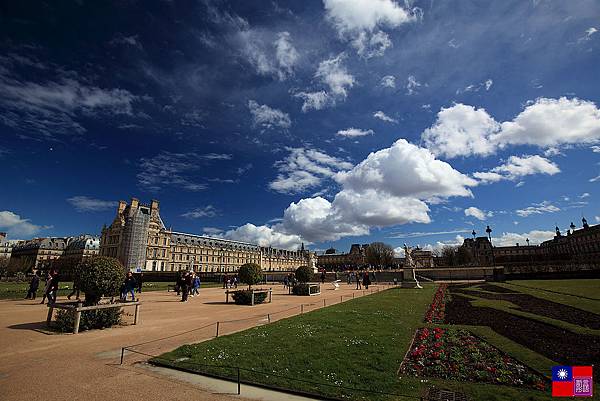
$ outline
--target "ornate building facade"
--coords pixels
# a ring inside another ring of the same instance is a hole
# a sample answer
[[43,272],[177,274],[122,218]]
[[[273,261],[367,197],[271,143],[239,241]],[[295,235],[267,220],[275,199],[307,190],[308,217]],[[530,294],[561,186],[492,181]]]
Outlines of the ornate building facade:
[[257,263],[266,271],[291,271],[302,265],[311,265],[311,253],[303,249],[292,251],[259,246],[254,244],[172,231],[166,228],[160,216],[158,201],[154,200],[148,205],[139,203],[134,197],[129,205],[123,201],[119,202],[116,216],[111,225],[103,227],[100,243],[100,255],[118,258],[129,269],[133,271],[169,271],[190,270],[202,272],[235,272],[244,263]]
[[52,267],[53,263],[62,256],[67,245],[67,238],[55,237],[47,238],[36,238],[29,240],[21,241],[13,247],[9,264],[13,269],[22,271],[29,270],[47,270]]
[[600,260],[600,225],[590,226],[584,217],[582,223],[582,228],[577,229],[572,222],[566,234],[562,234],[559,228],[555,228],[556,234],[553,239],[545,241],[538,245],[530,245],[528,241],[524,244],[516,244],[511,246],[493,247],[488,237],[479,237],[465,240],[462,246],[468,249],[473,257],[475,265],[485,266],[498,265],[525,265],[545,263],[550,264],[598,264]]
[[366,263],[366,250],[369,245],[367,244],[362,245],[360,244],[352,244],[349,253],[339,253],[333,248],[326,250],[324,254],[318,255],[317,265],[319,268],[323,268],[330,271],[333,270],[352,270],[362,268]]

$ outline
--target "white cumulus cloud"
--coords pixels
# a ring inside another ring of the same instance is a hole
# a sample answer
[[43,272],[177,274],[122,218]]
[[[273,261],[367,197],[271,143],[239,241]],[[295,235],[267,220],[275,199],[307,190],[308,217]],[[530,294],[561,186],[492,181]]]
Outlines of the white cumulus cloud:
[[540,203],[534,203],[533,205],[523,209],[519,209],[514,212],[521,217],[526,217],[533,214],[537,214],[552,213],[562,210],[548,201],[544,201]]
[[350,128],[343,130],[339,130],[336,134],[337,136],[348,137],[350,138],[366,136],[370,135],[374,135],[374,131],[370,129],[366,130],[361,129],[357,128]]
[[4,210],[6,211],[0,211],[0,230],[5,231],[9,237],[30,237],[45,229],[51,228],[51,226],[42,226],[31,223],[29,219],[24,219],[20,216],[10,211]]
[[384,87],[395,88],[395,86],[396,88],[395,77],[391,75],[386,75],[388,76],[384,76],[381,80],[380,85]]
[[494,213],[490,212],[486,212],[476,207],[470,207],[464,210],[465,217],[466,216],[468,216],[473,217],[481,221],[485,221],[487,217],[492,217]]
[[494,168],[487,172],[474,172],[473,177],[480,179],[483,183],[498,182],[496,181],[507,180],[515,181],[527,175],[541,174],[554,175],[560,172],[559,167],[551,161],[538,155],[531,156],[525,155],[521,157],[515,156],[510,156],[507,162]]
[[487,156],[494,153],[499,149],[517,145],[531,145],[543,148],[558,148],[562,145],[585,144],[594,144],[600,142],[600,111],[593,102],[572,98],[562,97],[558,99],[540,98],[530,103],[513,120],[500,123],[493,119],[485,110],[462,104],[456,104],[448,108],[442,108],[434,125],[423,132],[422,139],[427,147],[436,154],[450,157],[478,155]]

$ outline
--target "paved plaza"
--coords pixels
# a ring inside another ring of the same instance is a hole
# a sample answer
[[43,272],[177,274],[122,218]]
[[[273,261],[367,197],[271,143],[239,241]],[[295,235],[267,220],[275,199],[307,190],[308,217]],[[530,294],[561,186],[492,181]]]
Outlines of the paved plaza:
[[[149,358],[142,354],[157,355],[181,345],[211,338],[215,335],[216,322],[220,320],[219,329],[221,335],[277,320],[304,312],[371,293],[356,290],[354,285],[343,285],[336,291],[327,283],[321,295],[309,297],[288,295],[281,285],[273,285],[273,303],[251,307],[225,303],[224,290],[219,288],[202,289],[200,297],[191,298],[187,303],[181,303],[175,293],[163,291],[141,293],[141,320],[140,324],[74,334],[49,334],[45,329],[47,307],[38,301],[22,300],[0,301],[0,359],[4,362],[0,366],[0,400],[64,400],[83,399],[87,401],[100,400],[188,400],[192,399],[215,400],[241,399],[238,395],[217,394],[196,385],[157,373],[136,363]],[[120,365],[121,347],[140,343],[147,343],[131,348],[141,354],[126,352],[124,365]],[[384,286],[371,286],[374,292]],[[235,392],[235,385],[231,385],[231,393]],[[132,316],[126,316],[125,320],[131,320]]]

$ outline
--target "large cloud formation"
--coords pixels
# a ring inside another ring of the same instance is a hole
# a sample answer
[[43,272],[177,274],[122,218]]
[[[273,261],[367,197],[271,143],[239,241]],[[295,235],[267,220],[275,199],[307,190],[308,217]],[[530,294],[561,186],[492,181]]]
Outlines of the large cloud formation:
[[574,98],[562,97],[558,99],[540,98],[528,104],[523,111],[510,121],[498,122],[482,108],[478,109],[464,104],[456,104],[448,108],[442,108],[434,125],[423,132],[421,138],[425,146],[437,155],[452,158],[460,156],[488,156],[510,145],[531,145],[546,149],[563,145],[580,144],[594,144],[600,142],[600,111],[593,102]]
[[[430,151],[400,139],[388,148],[369,154],[367,158],[350,170],[337,172],[332,178],[342,187],[331,202],[323,197],[306,198],[290,204],[284,212],[282,221],[270,227],[263,226],[257,227],[254,231],[265,231],[265,227],[276,233],[298,236],[298,244],[302,238],[307,242],[332,241],[347,236],[367,235],[372,227],[383,227],[414,222],[423,223],[430,223],[428,203],[438,202],[449,197],[457,196],[472,197],[470,187],[477,185],[477,181],[452,168],[448,163],[436,159]],[[240,227],[227,235],[232,238],[239,233]],[[249,231],[247,225],[243,229]]]

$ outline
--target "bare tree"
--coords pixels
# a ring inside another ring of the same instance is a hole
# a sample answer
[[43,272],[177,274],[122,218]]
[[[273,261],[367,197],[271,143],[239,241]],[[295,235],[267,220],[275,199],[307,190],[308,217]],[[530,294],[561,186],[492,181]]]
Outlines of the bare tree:
[[381,242],[374,242],[369,245],[366,250],[365,254],[367,263],[372,266],[380,268],[391,267],[393,263],[394,259],[394,251],[391,246]]

